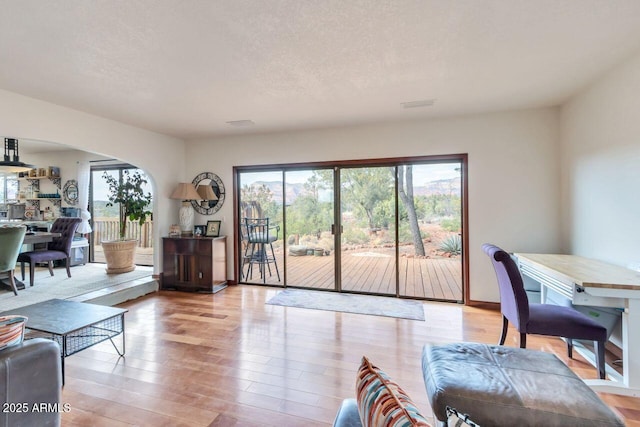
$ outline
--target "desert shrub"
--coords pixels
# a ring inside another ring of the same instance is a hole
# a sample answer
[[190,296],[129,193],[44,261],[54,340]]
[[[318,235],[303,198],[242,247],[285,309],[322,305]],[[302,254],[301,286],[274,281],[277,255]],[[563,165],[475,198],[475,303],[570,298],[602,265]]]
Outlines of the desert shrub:
[[342,234],[343,241],[347,244],[363,244],[369,242],[369,237],[366,232],[361,229],[357,228],[347,228]]
[[462,246],[461,237],[457,234],[453,234],[448,237],[440,243],[439,248],[442,252],[447,253],[451,255],[457,255],[461,254]]

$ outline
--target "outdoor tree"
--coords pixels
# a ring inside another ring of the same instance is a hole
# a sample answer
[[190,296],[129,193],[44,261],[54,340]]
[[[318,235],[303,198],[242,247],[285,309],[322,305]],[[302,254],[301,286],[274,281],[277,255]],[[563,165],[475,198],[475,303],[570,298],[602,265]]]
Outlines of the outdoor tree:
[[103,178],[108,186],[109,193],[107,207],[115,206],[119,206],[119,235],[120,239],[124,239],[126,235],[127,220],[137,221],[140,226],[146,221],[147,216],[153,215],[149,209],[152,199],[151,193],[145,193],[145,187],[148,182],[146,176],[137,171],[130,173],[128,169],[123,169],[121,178],[113,176],[104,171]]
[[389,222],[393,218],[376,218],[375,212],[377,205],[393,197],[393,168],[384,168],[360,168],[343,170],[341,178],[344,191],[342,192],[345,205],[353,208],[356,214],[364,214],[370,230],[380,227],[384,221]]
[[255,184],[243,186],[241,190],[241,199],[245,203],[250,203],[255,207],[261,217],[268,218],[279,218],[278,212],[278,208],[273,200],[273,192],[263,183],[255,183]]
[[407,166],[398,166],[398,194],[405,208],[411,231],[416,256],[425,256],[425,250],[418,222],[413,192],[413,167],[409,165]]

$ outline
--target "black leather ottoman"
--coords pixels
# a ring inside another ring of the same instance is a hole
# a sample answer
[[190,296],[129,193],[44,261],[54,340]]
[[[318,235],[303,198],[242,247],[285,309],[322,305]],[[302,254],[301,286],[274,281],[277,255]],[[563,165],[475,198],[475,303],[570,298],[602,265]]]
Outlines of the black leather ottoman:
[[470,419],[483,427],[496,426],[625,426],[615,414],[596,394],[555,355],[531,350],[474,343],[458,343],[446,345],[426,345],[423,349],[422,362],[423,374],[427,392],[435,417],[442,422],[447,419],[445,407],[449,406],[469,415]]
[[60,401],[62,382],[60,349],[57,343],[47,339],[38,338],[26,340],[20,344],[0,350],[0,401],[3,409],[0,415],[0,427],[55,427],[60,426],[61,416],[60,411],[64,410]]

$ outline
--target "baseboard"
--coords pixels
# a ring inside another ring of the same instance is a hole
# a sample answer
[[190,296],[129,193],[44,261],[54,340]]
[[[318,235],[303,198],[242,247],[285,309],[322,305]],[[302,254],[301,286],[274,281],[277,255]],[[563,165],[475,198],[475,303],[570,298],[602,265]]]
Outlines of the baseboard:
[[472,307],[486,309],[494,311],[500,311],[500,303],[482,301],[472,300],[468,300],[465,305]]

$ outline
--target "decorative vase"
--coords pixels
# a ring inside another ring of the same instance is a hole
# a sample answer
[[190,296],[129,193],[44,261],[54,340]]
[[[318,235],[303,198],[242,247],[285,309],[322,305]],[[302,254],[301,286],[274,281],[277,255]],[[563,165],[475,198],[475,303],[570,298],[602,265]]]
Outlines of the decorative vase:
[[105,241],[101,242],[106,260],[107,266],[106,270],[107,274],[116,274],[129,272],[134,270],[136,266],[134,262],[136,248],[138,243],[138,240],[117,240],[115,241]]

